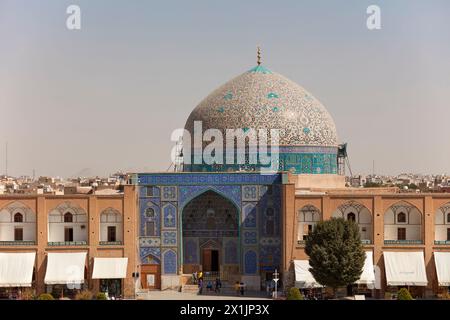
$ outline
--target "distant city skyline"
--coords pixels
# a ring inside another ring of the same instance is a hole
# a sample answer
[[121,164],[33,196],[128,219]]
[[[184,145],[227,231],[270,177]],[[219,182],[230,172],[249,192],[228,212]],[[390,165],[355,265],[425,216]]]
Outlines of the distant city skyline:
[[[13,176],[30,175],[72,177],[84,172],[94,176],[104,176],[117,171],[166,171],[171,164],[170,153],[174,145],[170,138],[173,129],[182,128],[194,107],[213,90],[256,64],[256,45],[262,47],[262,64],[301,85],[322,102],[334,119],[340,143],[347,142],[349,157],[353,173],[370,174],[375,160],[375,173],[390,175],[404,173],[441,174],[450,173],[450,140],[448,130],[450,91],[450,1],[440,0],[423,2],[418,0],[378,1],[353,0],[344,1],[226,1],[213,3],[209,1],[175,2],[76,1],[81,9],[81,30],[70,31],[66,27],[66,9],[73,1],[48,1],[0,0],[0,116],[0,175],[5,172],[5,145],[8,141],[8,174]],[[368,30],[366,8],[374,3],[381,8],[381,30]]]

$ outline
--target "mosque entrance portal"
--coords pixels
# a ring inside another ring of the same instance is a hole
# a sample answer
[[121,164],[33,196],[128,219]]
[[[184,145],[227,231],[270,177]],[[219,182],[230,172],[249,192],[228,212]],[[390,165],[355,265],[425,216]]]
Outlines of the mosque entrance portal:
[[210,190],[203,193],[190,201],[184,208],[182,214],[183,258],[183,271],[185,274],[199,271],[208,272],[212,272],[226,280],[230,274],[239,276],[239,210],[235,204],[223,196],[214,191]]
[[209,249],[203,249],[203,253],[202,257],[203,259],[202,263],[203,271],[217,272],[220,271],[219,268],[219,250]]

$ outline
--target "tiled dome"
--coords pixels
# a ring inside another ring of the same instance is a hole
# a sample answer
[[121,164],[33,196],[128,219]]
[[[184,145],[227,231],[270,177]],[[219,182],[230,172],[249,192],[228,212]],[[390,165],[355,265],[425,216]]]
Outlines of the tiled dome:
[[312,146],[337,147],[338,141],[335,124],[331,116],[322,104],[302,87],[281,75],[270,71],[259,64],[258,66],[229,81],[208,95],[191,113],[184,127],[193,134],[194,121],[202,121],[203,131],[209,129],[234,129],[241,128],[245,130],[249,128],[256,129],[280,129],[280,146]]

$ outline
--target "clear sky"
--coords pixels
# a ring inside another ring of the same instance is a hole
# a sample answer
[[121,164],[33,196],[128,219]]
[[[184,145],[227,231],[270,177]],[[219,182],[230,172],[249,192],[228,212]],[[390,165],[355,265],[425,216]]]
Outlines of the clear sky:
[[[183,127],[191,110],[215,88],[255,65],[255,46],[262,45],[263,65],[302,85],[324,104],[335,120],[340,142],[349,142],[348,150],[353,172],[371,173],[374,159],[376,173],[393,174],[404,172],[431,173],[450,173],[450,1],[392,0],[277,1],[249,0],[160,1],[0,0],[0,174],[5,170],[5,141],[9,143],[9,175],[31,175],[34,168],[37,175],[72,176],[80,173],[104,175],[117,170],[165,170],[170,166],[171,131]],[[66,9],[71,3],[81,6],[81,30],[71,31],[66,28]],[[381,7],[381,30],[368,30],[366,9],[372,3]]]

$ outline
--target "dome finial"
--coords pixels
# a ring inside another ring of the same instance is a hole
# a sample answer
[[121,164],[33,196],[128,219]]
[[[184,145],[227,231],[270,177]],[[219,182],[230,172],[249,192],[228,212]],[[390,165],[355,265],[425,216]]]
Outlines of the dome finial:
[[258,66],[261,65],[261,51],[259,46],[257,46],[257,64]]

